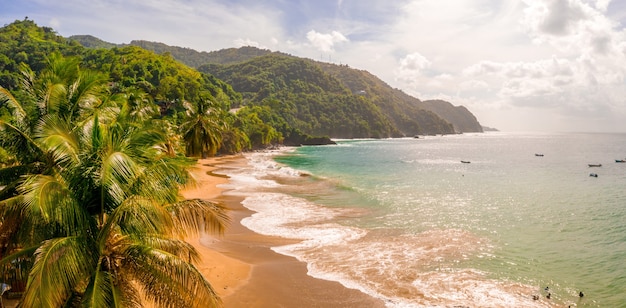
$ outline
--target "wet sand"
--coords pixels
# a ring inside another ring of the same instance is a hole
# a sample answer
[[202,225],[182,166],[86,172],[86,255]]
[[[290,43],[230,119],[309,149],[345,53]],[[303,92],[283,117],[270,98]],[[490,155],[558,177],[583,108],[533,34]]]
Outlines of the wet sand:
[[238,155],[221,158],[215,158],[199,161],[197,173],[198,187],[192,190],[183,191],[183,195],[188,198],[201,198],[223,203],[228,207],[232,222],[223,236],[205,236],[191,241],[203,256],[198,267],[220,295],[225,307],[384,307],[384,303],[357,290],[347,288],[337,282],[317,279],[307,275],[306,264],[294,258],[272,252],[271,247],[290,243],[288,240],[276,237],[266,236],[255,233],[240,224],[241,219],[251,215],[251,211],[241,205],[242,198],[222,194],[222,189],[215,186],[228,182],[227,178],[210,174],[214,171],[219,174],[221,169],[234,168],[246,163],[246,159]]

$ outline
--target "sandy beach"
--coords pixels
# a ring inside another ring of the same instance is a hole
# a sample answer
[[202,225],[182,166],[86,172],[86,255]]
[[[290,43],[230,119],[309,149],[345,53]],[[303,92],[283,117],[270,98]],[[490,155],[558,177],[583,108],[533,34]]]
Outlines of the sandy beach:
[[240,224],[241,219],[253,213],[241,205],[242,200],[238,197],[223,195],[219,185],[228,182],[227,178],[219,175],[220,170],[237,167],[247,163],[243,156],[229,156],[198,161],[198,167],[194,172],[198,182],[197,187],[183,191],[184,197],[207,199],[225,204],[229,210],[229,214],[232,220],[231,224],[222,236],[206,235],[198,239],[189,240],[201,253],[202,259],[198,267],[214,287],[222,299],[225,307],[384,307],[384,303],[357,290],[347,288],[336,282],[317,279],[307,275],[306,264],[291,257],[280,255],[271,250],[271,247],[289,243],[287,239],[261,235],[253,232]]
[[[269,248],[290,243],[288,240],[276,237],[266,236],[255,233],[240,224],[241,219],[253,213],[241,205],[241,198],[222,194],[224,189],[217,186],[228,182],[228,178],[219,174],[220,170],[237,167],[247,163],[243,156],[230,156],[200,160],[193,172],[197,182],[195,186],[181,191],[185,198],[198,198],[221,203],[227,206],[232,222],[223,235],[204,235],[198,238],[186,239],[200,252],[201,260],[196,265],[211,284],[221,298],[225,307],[384,307],[383,302],[356,290],[347,288],[336,282],[317,279],[307,275],[306,264],[293,258],[275,253]],[[15,307],[18,301],[4,299],[4,307]]]

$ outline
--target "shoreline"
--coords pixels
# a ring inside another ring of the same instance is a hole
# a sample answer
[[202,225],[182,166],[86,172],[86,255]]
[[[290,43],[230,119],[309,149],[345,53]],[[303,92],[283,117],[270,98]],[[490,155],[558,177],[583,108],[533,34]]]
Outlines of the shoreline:
[[229,210],[231,222],[222,236],[216,235],[204,235],[197,239],[188,239],[203,257],[197,267],[211,284],[221,298],[225,307],[385,307],[384,302],[358,290],[348,288],[337,282],[314,278],[307,274],[307,264],[296,259],[275,252],[270,248],[294,242],[283,238],[258,234],[241,225],[240,220],[255,213],[241,205],[242,197],[224,194],[227,190],[217,186],[228,183],[228,178],[220,174],[220,170],[244,166],[247,162],[244,156],[227,156],[200,160],[194,173],[197,177],[197,187],[182,192],[186,198],[201,198],[224,204]]
[[[307,264],[296,259],[275,252],[270,248],[294,242],[291,240],[258,234],[241,225],[240,220],[255,213],[241,205],[242,197],[223,194],[228,190],[217,186],[230,182],[228,177],[220,174],[220,170],[234,168],[248,164],[244,156],[233,156],[217,157],[199,160],[192,172],[196,179],[196,185],[182,190],[181,194],[186,198],[198,198],[224,204],[227,208],[231,221],[223,235],[211,234],[203,234],[199,237],[187,238],[186,241],[193,245],[200,255],[200,260],[194,264],[209,282],[221,299],[225,308],[284,307],[385,307],[384,302],[355,289],[350,289],[337,282],[314,278],[307,274]],[[4,307],[17,307],[19,300],[2,298]],[[152,303],[144,302],[144,307],[156,307]]]

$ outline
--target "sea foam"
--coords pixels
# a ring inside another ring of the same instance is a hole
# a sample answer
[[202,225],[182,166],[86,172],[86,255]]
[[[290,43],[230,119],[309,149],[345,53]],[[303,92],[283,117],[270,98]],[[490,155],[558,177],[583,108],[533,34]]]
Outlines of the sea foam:
[[[488,240],[465,230],[457,229],[432,229],[421,232],[408,234],[385,228],[368,229],[342,224],[340,218],[354,215],[355,211],[348,208],[323,206],[307,199],[289,194],[289,179],[297,179],[302,173],[297,170],[283,166],[271,159],[282,152],[267,153],[255,153],[247,155],[248,168],[224,170],[230,176],[229,193],[244,196],[243,205],[256,213],[242,220],[242,224],[256,233],[298,240],[297,243],[271,248],[276,252],[294,257],[307,263],[308,273],[313,277],[340,282],[347,287],[360,290],[384,301],[388,307],[536,307],[551,307],[551,303],[543,299],[535,301],[530,298],[536,292],[536,287],[489,278],[484,272],[458,266],[475,256],[490,256],[491,245]],[[283,180],[286,184],[279,184],[278,178]]]

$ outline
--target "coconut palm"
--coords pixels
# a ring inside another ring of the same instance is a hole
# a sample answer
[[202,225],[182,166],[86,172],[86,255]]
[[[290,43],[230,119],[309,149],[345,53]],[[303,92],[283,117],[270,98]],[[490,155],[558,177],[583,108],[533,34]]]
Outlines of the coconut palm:
[[[229,219],[221,205],[201,200],[183,200],[177,191],[192,179],[186,171],[194,161],[162,151],[166,138],[162,132],[131,122],[126,114],[113,118],[108,117],[115,108],[109,108],[101,96],[93,95],[91,99],[50,100],[62,104],[48,104],[39,120],[27,130],[20,129],[18,117],[11,123],[3,121],[0,126],[37,151],[46,159],[46,167],[34,173],[32,169],[23,175],[12,196],[0,200],[0,246],[5,249],[0,264],[6,266],[18,261],[28,263],[29,275],[22,302],[23,307],[136,307],[140,306],[140,294],[162,307],[194,307],[219,306],[220,302],[215,292],[193,264],[199,254],[182,238],[202,231],[221,232]],[[19,110],[19,104],[12,96],[4,94],[3,99],[10,102],[13,110]],[[78,84],[69,77],[54,87],[63,88],[63,82]],[[106,115],[106,120],[100,121],[101,115]]]
[[186,102],[182,105],[186,108],[187,120],[181,126],[181,131],[186,147],[186,155],[191,156],[200,157],[204,158],[215,155],[219,149],[222,139],[222,132],[224,124],[221,119],[223,116],[218,108],[213,108],[209,100],[205,100],[194,103]]

